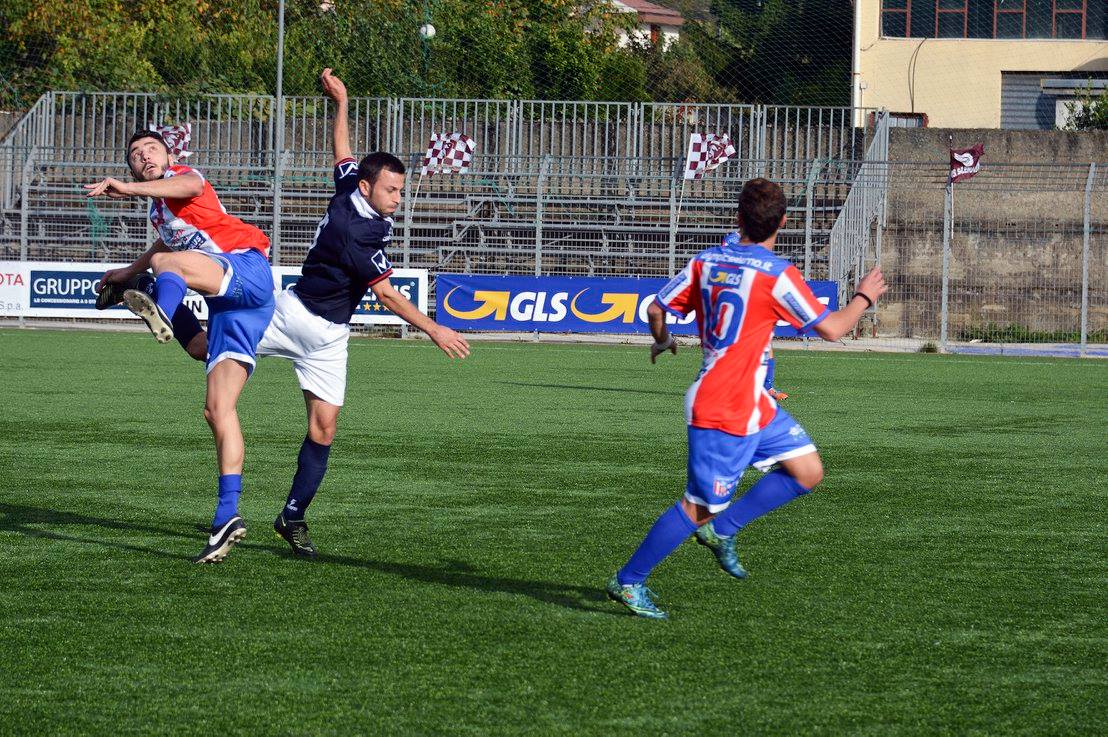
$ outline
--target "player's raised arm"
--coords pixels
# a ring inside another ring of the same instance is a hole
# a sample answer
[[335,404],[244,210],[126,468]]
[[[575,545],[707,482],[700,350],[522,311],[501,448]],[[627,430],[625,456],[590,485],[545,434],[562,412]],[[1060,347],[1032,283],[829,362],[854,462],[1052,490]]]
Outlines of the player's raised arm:
[[349,137],[347,92],[343,81],[333,74],[331,68],[324,68],[320,78],[324,92],[335,104],[336,109],[333,124],[332,136],[334,160],[333,165],[353,157]]
[[869,272],[861,281],[855,294],[844,307],[830,314],[823,320],[814,326],[814,330],[824,339],[830,341],[837,341],[852,330],[867,309],[871,307],[887,290],[887,285],[879,266]]

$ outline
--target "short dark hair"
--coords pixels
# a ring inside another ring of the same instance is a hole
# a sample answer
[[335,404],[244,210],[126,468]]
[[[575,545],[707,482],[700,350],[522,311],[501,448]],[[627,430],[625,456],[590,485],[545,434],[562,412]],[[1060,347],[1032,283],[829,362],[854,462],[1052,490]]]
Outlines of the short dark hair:
[[383,152],[375,152],[364,157],[359,163],[357,175],[358,179],[367,181],[370,185],[374,185],[383,169],[401,175],[405,174],[406,170],[400,159],[391,154]]
[[738,205],[738,215],[740,230],[743,237],[755,243],[760,243],[771,238],[780,226],[782,217],[786,214],[787,203],[783,190],[778,184],[763,178],[756,178],[747,182],[740,193]]
[[168,146],[160,133],[156,131],[147,129],[138,129],[130,137],[125,147],[125,162],[130,164],[129,158],[132,145],[137,141],[146,138],[151,138],[162,144],[168,152]]

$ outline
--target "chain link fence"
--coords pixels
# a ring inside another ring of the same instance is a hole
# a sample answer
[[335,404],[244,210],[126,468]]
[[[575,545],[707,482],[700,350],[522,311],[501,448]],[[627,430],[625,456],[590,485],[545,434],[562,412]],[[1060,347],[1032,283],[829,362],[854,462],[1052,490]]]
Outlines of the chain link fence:
[[[406,153],[413,171],[397,221],[393,260],[405,266],[466,273],[613,276],[666,276],[733,227],[734,204],[744,180],[766,175],[782,183],[789,199],[788,221],[777,247],[812,279],[834,280],[847,298],[861,272],[880,261],[890,281],[891,291],[847,344],[857,347],[914,350],[931,346],[953,351],[1103,353],[1108,339],[1105,232],[1108,227],[1108,176],[1103,165],[1020,165],[991,162],[973,179],[948,192],[944,164],[888,162],[888,129],[882,114],[873,129],[842,128],[825,109],[790,115],[788,127],[770,127],[773,109],[754,106],[730,111],[732,131],[746,152],[768,152],[767,141],[779,140],[777,151],[800,152],[796,158],[742,156],[701,180],[683,180],[681,156],[653,157],[658,139],[680,140],[687,122],[675,119],[665,131],[646,114],[647,106],[572,121],[552,114],[521,136],[517,103],[462,101],[448,112],[467,125],[487,144],[466,174],[418,178],[419,149]],[[124,175],[121,148],[133,124],[168,109],[194,123],[195,164],[212,181],[229,211],[271,233],[278,265],[299,265],[330,194],[327,107],[320,98],[303,98],[296,103],[312,111],[285,123],[300,147],[279,154],[273,149],[272,98],[215,96],[180,103],[150,96],[46,94],[0,146],[0,260],[129,262],[153,240],[143,201],[86,200],[79,185],[107,175]],[[446,111],[441,101],[362,98],[351,106],[357,143],[420,139],[412,132],[421,111]],[[530,141],[553,148],[560,138],[574,154],[587,142],[620,141],[611,155],[533,154]]]

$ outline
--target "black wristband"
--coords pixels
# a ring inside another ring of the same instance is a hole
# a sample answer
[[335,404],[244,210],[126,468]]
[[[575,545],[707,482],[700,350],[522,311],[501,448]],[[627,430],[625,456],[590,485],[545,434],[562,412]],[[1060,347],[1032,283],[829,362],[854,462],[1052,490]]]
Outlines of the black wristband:
[[866,295],[859,291],[854,293],[852,299],[855,297],[862,297],[866,301],[868,306],[867,309],[874,307],[874,302]]

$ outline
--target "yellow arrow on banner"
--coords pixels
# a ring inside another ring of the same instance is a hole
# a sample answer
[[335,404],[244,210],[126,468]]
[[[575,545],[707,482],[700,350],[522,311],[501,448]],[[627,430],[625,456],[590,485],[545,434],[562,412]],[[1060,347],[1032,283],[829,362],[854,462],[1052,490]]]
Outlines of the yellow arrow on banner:
[[504,291],[475,291],[472,300],[481,305],[471,310],[458,310],[449,305],[450,296],[463,287],[455,287],[445,297],[443,301],[443,307],[451,315],[459,319],[468,320],[478,320],[495,314],[495,320],[502,320],[506,318],[509,302],[510,292]]
[[576,305],[577,299],[589,289],[585,289],[574,296],[570,306],[574,315],[585,321],[595,323],[610,322],[622,315],[622,322],[629,323],[634,321],[639,301],[639,295],[632,293],[628,294],[620,293],[604,293],[600,302],[611,306],[600,314],[592,315],[581,312]]

